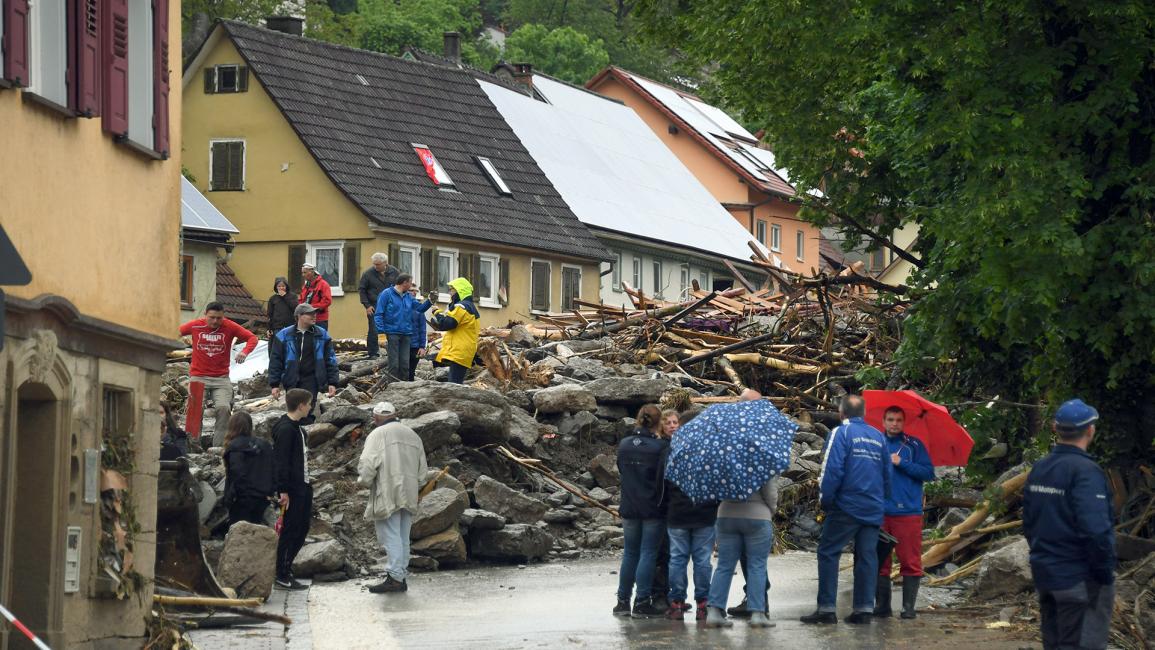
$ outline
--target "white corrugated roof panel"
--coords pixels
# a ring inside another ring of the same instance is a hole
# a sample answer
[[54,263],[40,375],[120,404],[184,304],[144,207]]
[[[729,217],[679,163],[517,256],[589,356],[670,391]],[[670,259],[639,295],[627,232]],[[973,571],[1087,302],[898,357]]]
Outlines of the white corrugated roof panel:
[[747,242],[753,238],[705,188],[632,109],[582,89],[536,75],[533,80],[535,89],[548,99],[548,104],[484,81],[478,82],[579,219],[589,225],[744,261],[750,258]]
[[181,222],[182,228],[235,234],[240,231],[204,197],[188,179],[182,176],[181,181]]

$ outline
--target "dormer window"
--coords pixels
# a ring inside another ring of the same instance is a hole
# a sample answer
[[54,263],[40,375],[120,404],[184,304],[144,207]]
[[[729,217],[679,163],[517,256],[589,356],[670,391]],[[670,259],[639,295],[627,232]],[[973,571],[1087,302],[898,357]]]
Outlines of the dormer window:
[[247,66],[232,64],[224,64],[205,68],[204,75],[204,93],[211,94],[238,93],[247,91],[248,83],[248,70]]
[[427,145],[412,143],[412,146],[420,159],[428,176],[438,188],[454,189],[454,183],[446,171],[440,164],[431,150]]
[[490,159],[482,157],[474,157],[478,164],[486,174],[490,181],[500,194],[508,196],[512,194],[511,190],[502,178],[493,164]]

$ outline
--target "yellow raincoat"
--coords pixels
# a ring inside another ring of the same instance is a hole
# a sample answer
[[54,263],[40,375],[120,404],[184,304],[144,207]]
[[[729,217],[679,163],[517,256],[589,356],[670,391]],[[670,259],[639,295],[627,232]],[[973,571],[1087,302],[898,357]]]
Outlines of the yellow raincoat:
[[451,361],[468,368],[472,367],[478,344],[480,329],[479,313],[473,302],[473,288],[470,282],[464,278],[458,278],[448,283],[456,292],[459,299],[444,310],[438,309],[434,310],[434,323],[436,328],[444,332],[441,349],[436,358],[437,362]]

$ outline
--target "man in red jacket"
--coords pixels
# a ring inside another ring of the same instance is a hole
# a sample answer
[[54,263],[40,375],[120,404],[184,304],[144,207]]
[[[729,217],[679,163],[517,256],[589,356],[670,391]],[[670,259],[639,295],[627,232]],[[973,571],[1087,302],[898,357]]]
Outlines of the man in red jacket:
[[315,264],[305,262],[302,266],[302,275],[304,283],[300,292],[299,303],[312,305],[316,309],[315,318],[315,325],[325,330],[329,330],[329,308],[332,303],[331,287],[327,281],[316,272]]
[[223,305],[219,302],[211,302],[206,306],[205,317],[183,324],[180,328],[180,336],[192,336],[192,355],[190,373],[191,382],[203,383],[206,395],[210,393],[216,410],[216,424],[214,429],[213,446],[222,446],[227,431],[233,397],[233,387],[229,375],[231,350],[236,340],[244,340],[247,344],[236,356],[237,363],[242,363],[255,348],[259,339],[254,334],[235,322],[225,317]]

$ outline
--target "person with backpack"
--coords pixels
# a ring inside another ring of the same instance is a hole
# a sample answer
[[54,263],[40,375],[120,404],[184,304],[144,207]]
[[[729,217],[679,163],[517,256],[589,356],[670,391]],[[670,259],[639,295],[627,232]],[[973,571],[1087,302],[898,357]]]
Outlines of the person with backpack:
[[270,498],[274,492],[273,478],[274,468],[273,447],[268,441],[252,435],[253,429],[252,417],[246,412],[240,411],[231,416],[225,443],[224,459],[226,468],[226,482],[223,499],[229,510],[229,526],[241,521],[257,524],[265,524],[265,514],[270,504]]
[[[666,509],[664,501],[664,478],[669,442],[661,437],[662,425],[661,411],[652,403],[641,408],[636,419],[637,427],[633,434],[623,439],[618,447],[617,464],[621,478],[620,505],[619,509],[624,536],[624,551],[622,556],[616,605],[612,611],[615,616],[632,616],[636,618],[656,618],[666,615],[666,609],[653,603],[654,576],[659,549],[666,534]],[[634,594],[634,603],[631,611],[630,596]]]

